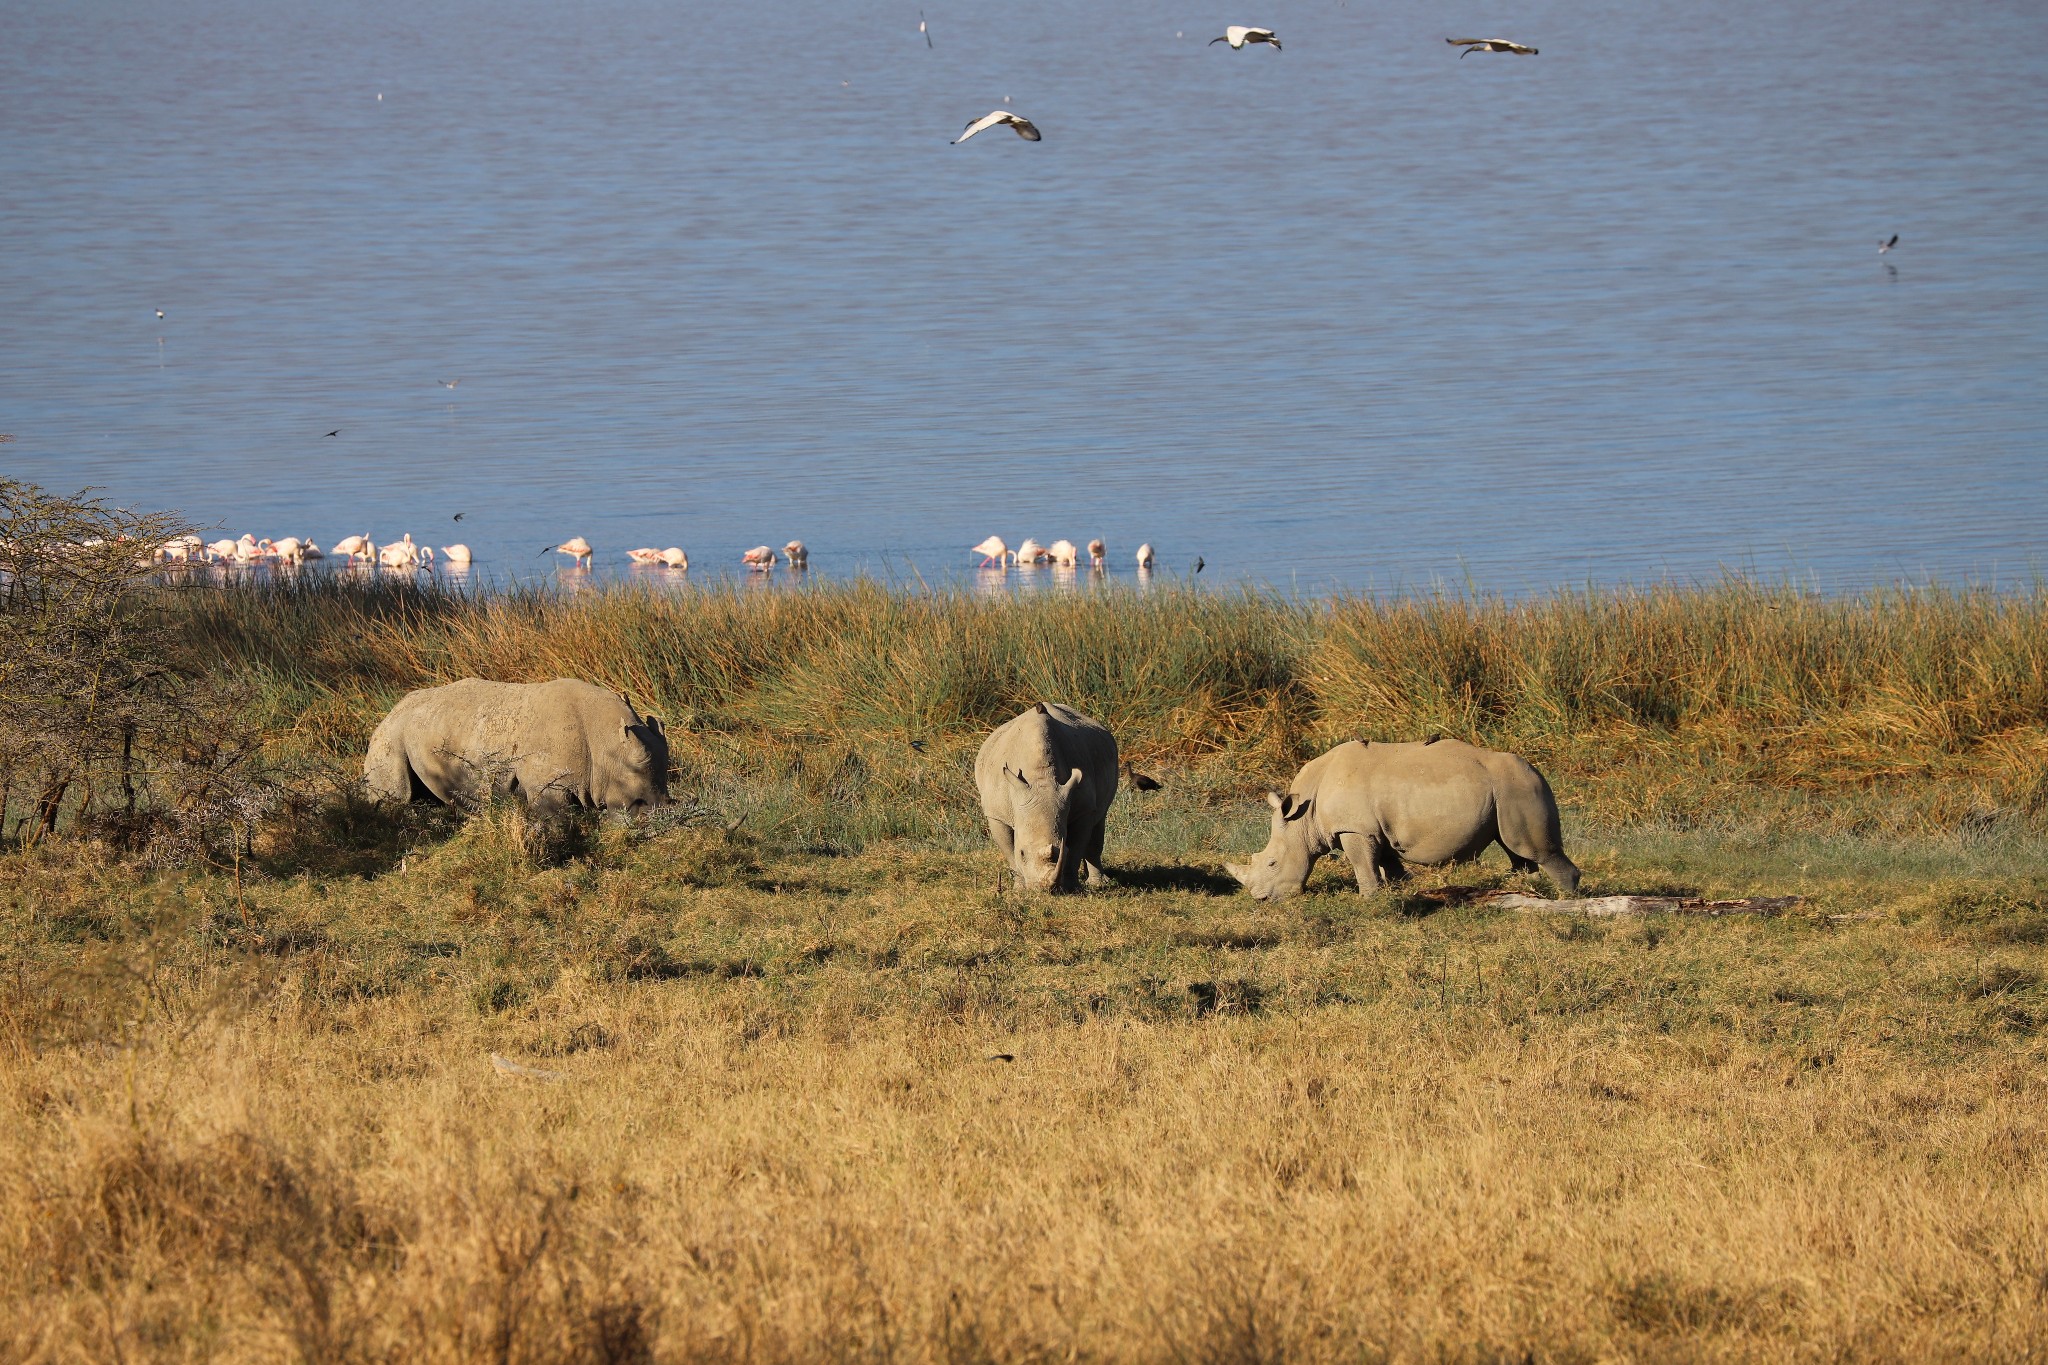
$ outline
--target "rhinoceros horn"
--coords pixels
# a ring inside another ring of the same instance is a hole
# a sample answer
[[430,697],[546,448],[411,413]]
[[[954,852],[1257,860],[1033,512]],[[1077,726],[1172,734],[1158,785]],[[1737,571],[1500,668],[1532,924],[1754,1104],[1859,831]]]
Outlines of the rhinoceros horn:
[[1251,870],[1249,865],[1241,865],[1225,863],[1224,868],[1225,872],[1241,885],[1248,885]]

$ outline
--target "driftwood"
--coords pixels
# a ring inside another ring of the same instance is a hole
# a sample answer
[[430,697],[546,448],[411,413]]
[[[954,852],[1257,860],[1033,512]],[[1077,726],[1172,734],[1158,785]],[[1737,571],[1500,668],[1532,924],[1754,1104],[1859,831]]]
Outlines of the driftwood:
[[1573,914],[1591,917],[1615,917],[1654,914],[1682,914],[1714,917],[1743,914],[1774,915],[1805,903],[1804,896],[1756,897],[1726,900],[1710,900],[1694,897],[1622,895],[1556,900],[1510,892],[1497,892],[1480,899],[1480,905],[1531,913],[1542,912]]

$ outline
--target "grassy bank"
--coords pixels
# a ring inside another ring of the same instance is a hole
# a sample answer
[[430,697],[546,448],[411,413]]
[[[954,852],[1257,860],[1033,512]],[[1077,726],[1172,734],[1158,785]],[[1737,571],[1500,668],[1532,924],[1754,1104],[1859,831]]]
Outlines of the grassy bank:
[[1177,590],[993,599],[893,593],[871,585],[769,593],[726,588],[674,593],[617,589],[578,596],[524,593],[477,598],[323,578],[261,591],[195,594],[188,603],[194,647],[217,667],[257,681],[281,750],[350,771],[376,718],[405,690],[473,675],[519,681],[571,675],[605,682],[675,722],[683,787],[736,774],[772,787],[783,770],[886,813],[935,804],[934,768],[956,768],[988,729],[1038,698],[1063,699],[1111,725],[1128,757],[1232,798],[1279,784],[1301,762],[1339,739],[1451,735],[1524,753],[1551,775],[1566,808],[1603,827],[1654,823],[1875,833],[2048,828],[2048,592],[2021,596],[1930,591],[1838,600],[1737,582],[1709,589],[1562,596],[1528,603],[1344,599],[1309,604]]
[[[18,1359],[594,1360],[2042,1360],[2048,1325],[2048,817],[2043,817],[2045,601],[1936,594],[1832,602],[1751,588],[1526,603],[1291,604],[1192,594],[989,601],[843,590],[477,599],[325,583],[181,602],[194,653],[238,681],[297,797],[265,813],[238,865],[147,871],[102,842],[62,838],[0,864],[0,1353]],[[1259,910],[1217,875],[1217,862],[1263,841],[1262,790],[1332,739],[1438,732],[1519,749],[1551,775],[1589,891],[1807,894],[1802,910],[1772,919],[1601,922],[1477,909],[1459,892],[1522,883],[1498,856],[1362,900],[1332,865],[1301,900]],[[662,819],[542,836],[516,810],[379,812],[344,795],[370,725],[403,690],[466,675],[599,678],[671,719],[680,806]],[[966,772],[982,731],[1042,694],[1099,714],[1164,791],[1117,801],[1104,893],[1046,900],[999,892]]]

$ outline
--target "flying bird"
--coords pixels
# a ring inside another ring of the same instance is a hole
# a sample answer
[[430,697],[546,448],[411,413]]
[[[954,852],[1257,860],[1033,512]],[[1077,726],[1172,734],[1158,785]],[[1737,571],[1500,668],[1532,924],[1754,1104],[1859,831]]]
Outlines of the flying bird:
[[910,740],[909,746],[914,752],[923,753],[926,749],[926,741],[922,740]]
[[928,50],[933,46],[931,36],[928,30],[923,10],[920,10],[920,17],[919,32],[927,38]]
[[1502,39],[1465,39],[1447,38],[1447,43],[1464,47],[1465,51],[1460,54],[1461,58],[1473,51],[1478,50],[1526,55],[1538,55],[1538,49]]
[[1241,50],[1248,44],[1266,43],[1281,51],[1281,44],[1272,29],[1232,25],[1227,27],[1224,35],[1211,40],[1209,46],[1219,42],[1226,42],[1235,50]]
[[1194,562],[1193,567],[1193,573],[1200,574],[1205,566],[1205,560],[1199,555]]
[[155,312],[158,319],[163,320],[166,315],[163,309],[157,309]]
[[459,512],[453,515],[452,520],[456,522],[462,521],[467,514],[463,512]]
[[1008,124],[1024,140],[1036,142],[1041,140],[1041,133],[1029,120],[1005,110],[996,110],[967,124],[961,136],[952,141],[954,146],[962,143],[980,132],[999,125]]
[[339,435],[339,429],[334,429],[325,434],[326,437],[335,437]]
[[1889,240],[1881,243],[1878,248],[1878,254],[1883,255],[1897,245],[1900,239],[1898,234],[1893,234]]
[[462,382],[458,378],[453,380],[445,380],[439,381],[442,386],[452,391]]
[[1146,774],[1137,771],[1128,764],[1124,764],[1122,769],[1133,787],[1139,791],[1156,791],[1161,789],[1161,783],[1156,779]]

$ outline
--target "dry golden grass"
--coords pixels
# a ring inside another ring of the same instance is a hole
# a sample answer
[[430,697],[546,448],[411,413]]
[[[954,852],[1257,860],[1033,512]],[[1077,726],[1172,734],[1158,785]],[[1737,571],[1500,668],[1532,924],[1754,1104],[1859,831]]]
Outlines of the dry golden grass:
[[[189,602],[193,636],[247,686],[300,790],[228,868],[145,872],[83,836],[0,857],[0,1358],[34,1361],[1575,1361],[2048,1360],[2048,688],[2042,687],[2044,600],[1936,594],[1835,603],[1735,585],[1711,592],[1505,604],[1285,604],[1187,595],[1001,603],[833,591],[468,599],[341,586]],[[1302,900],[1255,909],[1215,869],[1265,836],[1257,790],[1335,736],[1435,730],[1521,748],[1551,773],[1589,892],[1806,893],[1803,911],[1773,920],[1596,922],[1445,906],[1447,888],[1528,884],[1495,859],[1362,900],[1327,866]],[[516,809],[382,812],[344,794],[371,723],[402,690],[469,674],[599,677],[673,718],[680,807],[655,821],[534,830]],[[982,727],[1043,691],[1104,715],[1167,790],[1116,803],[1106,893],[1052,900],[1000,894],[966,771]]]
[[[81,851],[14,859],[3,902],[13,974],[0,1003],[0,1352],[26,1360],[1356,1360],[2039,1359],[2048,1331],[2047,881],[1827,875],[1812,913],[1783,920],[1601,924],[1432,907],[1426,893],[1475,871],[1362,901],[1326,870],[1306,900],[1258,913],[1126,830],[1121,884],[1108,894],[1048,902],[995,894],[987,855],[895,848],[827,861],[696,828],[637,839],[606,829],[586,856],[546,867],[523,854],[517,811],[497,811],[375,880],[138,879]],[[1587,850],[1593,880],[1671,881],[1648,850]],[[499,1072],[493,1052],[560,1080]]]

